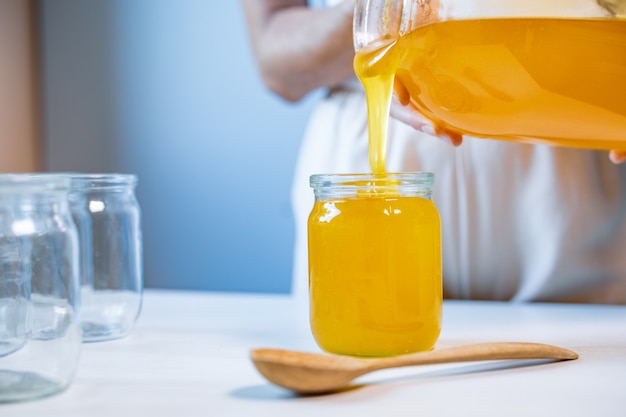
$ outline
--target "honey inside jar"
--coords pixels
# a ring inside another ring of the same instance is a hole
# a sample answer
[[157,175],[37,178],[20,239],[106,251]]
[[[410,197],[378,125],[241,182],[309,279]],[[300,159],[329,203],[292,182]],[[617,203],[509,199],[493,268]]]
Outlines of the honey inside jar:
[[[440,333],[442,296],[440,222],[438,212],[430,196],[431,174],[423,173],[376,176],[365,174],[358,176],[313,176],[311,182],[316,191],[316,202],[308,220],[309,240],[309,265],[310,321],[313,334],[320,347],[328,352],[364,356],[383,356],[428,350],[433,347]],[[369,177],[376,180],[352,182],[351,177]],[[393,180],[397,176],[403,177],[400,181]]]

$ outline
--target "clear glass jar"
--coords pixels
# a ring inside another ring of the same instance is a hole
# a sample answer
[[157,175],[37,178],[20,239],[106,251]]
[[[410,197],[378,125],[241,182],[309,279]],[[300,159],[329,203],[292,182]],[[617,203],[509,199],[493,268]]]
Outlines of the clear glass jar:
[[79,313],[78,241],[76,229],[71,217],[67,202],[68,180],[60,177],[53,178],[20,174],[0,174],[0,402],[19,401],[47,396],[63,390],[71,383],[78,365],[81,342],[81,333]]
[[442,299],[441,230],[438,211],[432,199],[433,173],[417,173],[407,173],[336,175],[313,175],[309,182],[315,193],[315,202],[308,221],[310,313],[311,330],[319,346],[326,351],[341,354],[364,356],[387,356],[432,349],[440,334]]
[[81,250],[80,257],[83,341],[90,342],[110,340],[127,336],[134,326],[141,310],[143,288],[142,265],[142,241],[139,204],[135,196],[136,176],[129,174],[90,174],[72,173],[67,175],[71,181],[69,199],[71,211],[78,230]]

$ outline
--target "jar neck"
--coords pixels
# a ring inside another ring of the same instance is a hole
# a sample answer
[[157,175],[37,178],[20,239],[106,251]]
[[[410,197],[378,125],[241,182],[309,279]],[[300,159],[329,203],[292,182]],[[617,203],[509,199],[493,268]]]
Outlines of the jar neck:
[[429,172],[414,172],[409,173],[363,174],[319,174],[310,176],[310,185],[314,190],[316,199],[362,197],[420,197],[432,200],[432,189],[434,182],[434,174]]
[[132,190],[135,188],[137,181],[137,176],[130,174],[119,174],[73,174],[70,176],[71,180],[71,190],[74,191],[112,191],[110,192]]
[[62,207],[65,203],[69,189],[69,179],[58,176],[49,176],[33,174],[0,174],[0,200],[4,206],[22,206],[25,208],[47,205],[57,205]]

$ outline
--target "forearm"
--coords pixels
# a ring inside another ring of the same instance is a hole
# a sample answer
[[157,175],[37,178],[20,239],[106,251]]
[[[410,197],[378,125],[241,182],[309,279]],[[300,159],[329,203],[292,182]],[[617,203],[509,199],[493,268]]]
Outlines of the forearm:
[[[319,87],[336,85],[353,75],[353,61],[354,53],[352,39],[352,20],[353,2],[349,1],[329,9],[313,9],[306,7],[305,2],[293,1],[282,1],[291,7],[277,5],[280,1],[268,1],[264,6],[260,0],[243,0],[254,52],[264,83],[274,92],[289,101],[297,101],[309,92]],[[304,3],[297,6],[293,3]]]

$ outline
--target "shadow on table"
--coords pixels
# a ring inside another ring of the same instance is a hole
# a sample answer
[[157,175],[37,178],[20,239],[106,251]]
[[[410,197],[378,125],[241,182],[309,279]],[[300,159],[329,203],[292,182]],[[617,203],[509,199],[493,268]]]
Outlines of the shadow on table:
[[[231,392],[230,396],[240,399],[262,401],[269,401],[297,399],[318,396],[341,395],[371,386],[411,381],[421,381],[429,379],[435,379],[489,372],[525,368],[548,363],[555,363],[555,360],[543,359],[535,360],[509,360],[481,362],[470,364],[454,365],[446,364],[445,367],[430,371],[414,373],[406,375],[374,379],[370,376],[368,383],[355,383],[346,388],[332,393],[317,395],[301,395],[271,384],[271,383],[242,387]],[[382,375],[389,370],[376,371]]]

